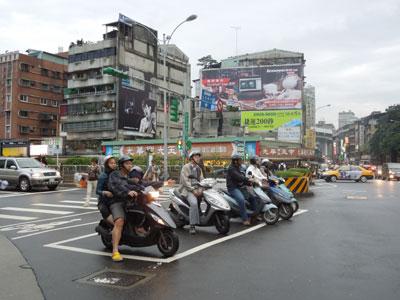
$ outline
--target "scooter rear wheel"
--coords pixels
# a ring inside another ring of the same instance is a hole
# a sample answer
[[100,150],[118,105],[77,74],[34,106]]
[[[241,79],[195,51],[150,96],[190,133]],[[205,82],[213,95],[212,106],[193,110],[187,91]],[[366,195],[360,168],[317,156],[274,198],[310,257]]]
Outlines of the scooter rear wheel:
[[219,233],[224,235],[228,233],[230,229],[230,222],[229,217],[227,214],[223,213],[216,213],[215,218],[215,226],[217,230]]
[[160,252],[166,257],[170,257],[174,255],[177,251],[179,247],[179,239],[177,234],[171,230],[169,229],[164,229],[160,231],[159,237],[157,242],[157,246]]
[[279,219],[279,210],[276,208],[274,208],[267,211],[265,211],[262,215],[264,222],[268,225],[273,225],[277,223]]
[[281,203],[278,208],[279,210],[279,214],[281,218],[285,220],[289,220],[293,215],[294,211],[292,205],[287,203]]

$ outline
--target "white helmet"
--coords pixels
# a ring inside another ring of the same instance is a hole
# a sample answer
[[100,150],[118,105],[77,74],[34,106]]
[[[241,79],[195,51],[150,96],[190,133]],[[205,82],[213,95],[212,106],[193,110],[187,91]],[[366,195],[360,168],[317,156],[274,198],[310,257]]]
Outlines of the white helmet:
[[192,150],[194,151],[191,151],[189,155],[189,159],[193,158],[192,157],[196,155],[200,155],[201,157],[201,152],[196,150]]

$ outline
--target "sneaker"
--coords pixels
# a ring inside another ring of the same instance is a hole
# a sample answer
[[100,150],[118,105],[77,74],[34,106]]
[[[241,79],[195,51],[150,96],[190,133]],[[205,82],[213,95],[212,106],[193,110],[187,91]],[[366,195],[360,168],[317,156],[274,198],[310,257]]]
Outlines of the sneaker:
[[119,252],[114,252],[112,255],[112,260],[115,262],[119,262],[123,261],[123,257],[121,256]]
[[247,220],[243,222],[243,225],[246,226],[251,226],[251,222],[248,220]]
[[85,207],[89,207],[89,203],[86,202],[82,205]]
[[189,231],[190,234],[192,235],[196,234],[196,230],[194,225],[191,225]]

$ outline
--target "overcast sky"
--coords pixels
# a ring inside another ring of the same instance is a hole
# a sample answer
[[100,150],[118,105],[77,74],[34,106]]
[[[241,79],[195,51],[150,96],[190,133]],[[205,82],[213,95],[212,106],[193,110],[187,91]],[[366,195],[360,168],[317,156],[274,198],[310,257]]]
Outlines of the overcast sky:
[[128,16],[157,30],[160,34],[169,33],[179,22],[191,14],[198,14],[198,19],[182,26],[174,35],[172,42],[178,45],[189,57],[193,66],[192,79],[198,78],[198,70],[195,66],[198,58],[210,54],[217,60],[235,55],[235,32],[230,26],[240,26],[238,33],[238,53],[243,54],[275,48],[305,53],[306,63],[305,73],[307,83],[316,86],[317,108],[330,103],[332,107],[318,110],[317,119],[337,124],[338,112],[351,109],[358,117],[367,116],[371,111],[384,110],[390,105],[400,104],[400,0],[367,1],[357,0],[341,0],[329,1],[321,0],[239,1],[235,0],[227,1],[206,0],[198,1],[161,0],[151,1],[132,1],[70,0],[66,1],[48,0],[35,1],[15,0],[0,0],[0,52],[16,50],[24,51],[29,48],[40,49],[55,53],[60,45],[66,50],[71,42],[81,38],[92,41],[101,40],[105,29],[102,24],[117,20],[119,12]]

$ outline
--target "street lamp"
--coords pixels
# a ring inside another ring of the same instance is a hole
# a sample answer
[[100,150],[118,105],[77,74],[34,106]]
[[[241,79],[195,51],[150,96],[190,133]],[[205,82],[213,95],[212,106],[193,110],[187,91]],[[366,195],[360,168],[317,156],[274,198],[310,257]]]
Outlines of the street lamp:
[[316,108],[316,112],[321,109],[323,108],[330,107],[331,107],[331,104],[326,104],[328,105],[321,106]]
[[163,154],[164,180],[168,179],[168,143],[167,122],[168,118],[167,111],[167,100],[166,89],[167,85],[166,76],[166,66],[167,48],[175,31],[183,24],[195,20],[197,17],[197,15],[193,14],[177,25],[169,36],[163,35],[163,76],[164,90],[163,94],[164,100],[164,126],[163,139],[164,145]]

